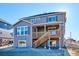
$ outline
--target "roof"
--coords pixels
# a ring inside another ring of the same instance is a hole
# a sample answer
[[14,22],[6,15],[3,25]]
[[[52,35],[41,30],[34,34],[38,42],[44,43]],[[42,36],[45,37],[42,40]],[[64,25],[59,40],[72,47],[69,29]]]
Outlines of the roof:
[[72,38],[70,38],[66,40],[70,41],[76,41],[76,40]]
[[66,14],[66,12],[48,12],[50,13],[45,13],[34,15],[35,16],[31,16],[29,17],[34,17],[39,16],[51,14]]
[[[26,20],[30,20],[31,17],[41,16],[51,14],[66,14],[66,12],[50,12],[48,13],[44,13],[31,16],[27,17],[20,18],[18,22],[17,22],[12,26],[14,26],[18,23],[23,20],[29,23],[29,21]],[[31,23],[32,22],[30,22],[30,23]]]
[[28,20],[32,17],[40,16],[52,14],[65,14],[66,16],[66,12],[50,12],[48,13],[44,13],[31,16],[20,18],[23,19],[27,19]]
[[0,18],[0,22],[3,22],[12,26],[11,24],[4,20]]
[[20,20],[13,25],[14,26],[21,22],[21,21],[25,21],[24,22],[32,24],[32,23],[28,21],[26,21],[30,19],[25,20],[25,18],[20,18],[22,19],[18,19]]

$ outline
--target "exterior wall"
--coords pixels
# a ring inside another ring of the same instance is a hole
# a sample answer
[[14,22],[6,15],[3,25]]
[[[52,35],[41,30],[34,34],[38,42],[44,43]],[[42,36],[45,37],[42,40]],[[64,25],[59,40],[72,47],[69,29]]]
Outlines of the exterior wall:
[[[32,47],[32,27],[30,23],[27,23],[23,21],[20,22],[16,25],[14,27],[14,47],[19,47],[18,42],[21,40],[25,40],[26,41],[26,45],[28,46],[25,47]],[[29,26],[30,28],[29,30],[29,34],[24,36],[17,36],[16,33],[16,28],[20,26]]]

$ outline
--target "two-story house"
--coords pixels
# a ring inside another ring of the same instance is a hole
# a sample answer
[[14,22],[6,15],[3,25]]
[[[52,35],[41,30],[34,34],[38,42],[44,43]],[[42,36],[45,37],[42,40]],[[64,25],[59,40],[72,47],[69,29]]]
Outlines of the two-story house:
[[14,25],[14,38],[15,42],[14,40],[15,44],[16,47],[16,44],[18,48],[19,46],[22,47],[28,47],[30,44],[30,47],[42,47],[55,48],[53,47],[58,48],[60,48],[64,46],[64,41],[63,43],[64,39],[65,29],[66,16],[66,12],[49,12],[51,13],[46,13],[35,15],[28,17],[24,17],[20,19],[20,21],[15,24]]
[[13,39],[13,34],[12,36],[13,30],[12,29],[12,25],[7,22],[4,20],[0,18],[0,46],[6,45],[10,42],[8,41],[12,41]]

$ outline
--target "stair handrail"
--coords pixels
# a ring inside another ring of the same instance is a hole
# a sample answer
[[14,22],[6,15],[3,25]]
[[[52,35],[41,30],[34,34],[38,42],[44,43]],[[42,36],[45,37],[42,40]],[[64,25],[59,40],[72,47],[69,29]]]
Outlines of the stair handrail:
[[[49,37],[49,32],[47,32],[32,44],[36,47],[40,45],[41,44],[41,40],[40,42],[41,38],[45,38],[48,39]],[[44,39],[43,42],[45,41]]]

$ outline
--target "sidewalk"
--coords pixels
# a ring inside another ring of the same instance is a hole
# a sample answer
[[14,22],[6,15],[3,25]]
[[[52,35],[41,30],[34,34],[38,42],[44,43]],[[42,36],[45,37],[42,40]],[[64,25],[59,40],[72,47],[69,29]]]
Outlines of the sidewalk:
[[4,46],[1,46],[0,49],[8,48],[14,46],[12,45],[8,45]]

